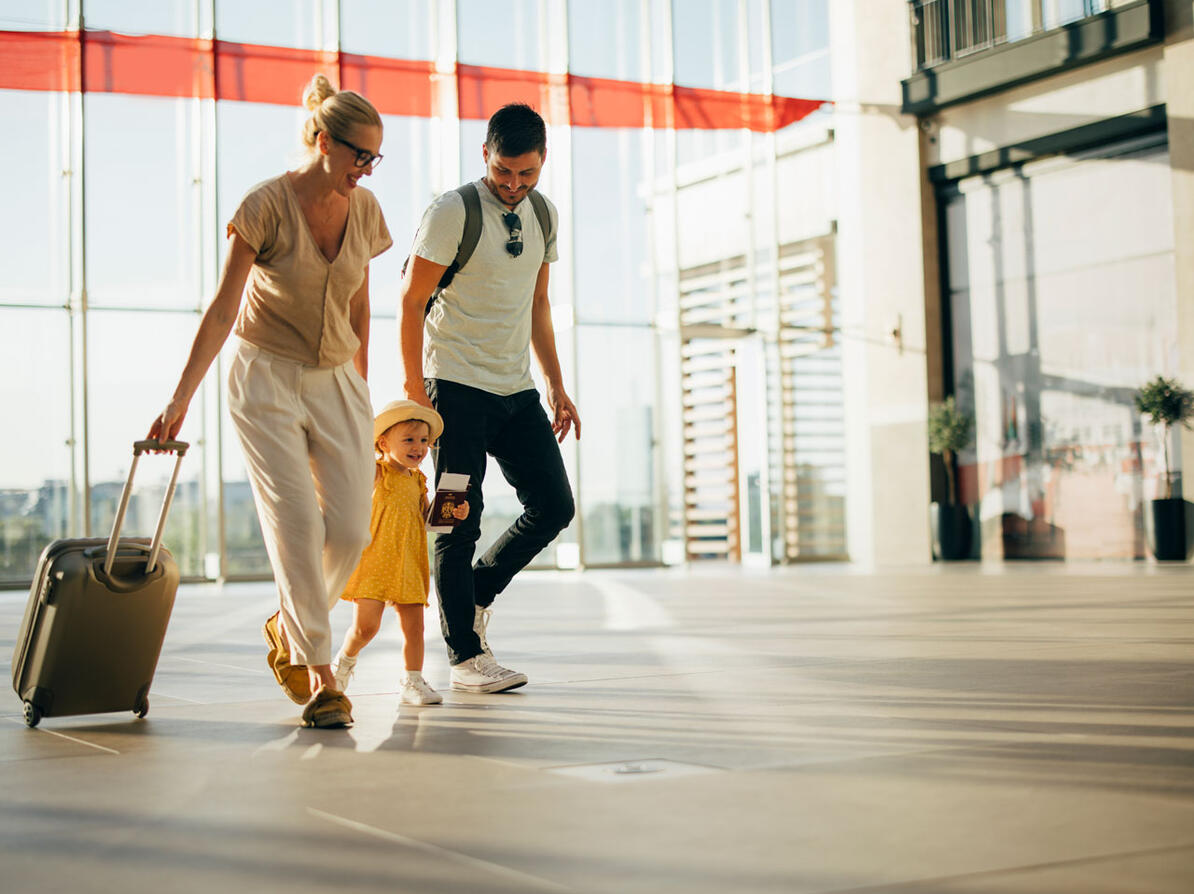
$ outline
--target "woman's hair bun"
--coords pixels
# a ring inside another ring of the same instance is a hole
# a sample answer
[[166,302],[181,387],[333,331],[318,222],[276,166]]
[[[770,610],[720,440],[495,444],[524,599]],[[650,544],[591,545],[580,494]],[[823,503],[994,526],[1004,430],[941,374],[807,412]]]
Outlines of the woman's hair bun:
[[320,107],[324,101],[337,93],[336,89],[325,75],[321,73],[314,76],[303,91],[303,105],[309,110],[314,111]]

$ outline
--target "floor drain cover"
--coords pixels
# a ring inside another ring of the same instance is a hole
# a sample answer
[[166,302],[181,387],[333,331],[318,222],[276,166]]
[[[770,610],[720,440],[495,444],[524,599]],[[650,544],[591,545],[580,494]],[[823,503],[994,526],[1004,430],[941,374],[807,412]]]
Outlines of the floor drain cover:
[[597,782],[620,783],[651,779],[670,778],[719,772],[717,768],[683,763],[664,759],[643,759],[605,763],[563,766],[548,768],[550,772]]

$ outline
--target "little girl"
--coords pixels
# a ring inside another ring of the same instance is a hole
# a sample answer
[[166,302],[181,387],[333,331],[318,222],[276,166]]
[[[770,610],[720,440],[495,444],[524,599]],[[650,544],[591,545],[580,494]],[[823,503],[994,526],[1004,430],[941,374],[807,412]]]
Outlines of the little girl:
[[[435,410],[406,399],[389,403],[374,420],[374,444],[377,455],[371,514],[371,540],[340,598],[354,602],[353,623],[332,666],[337,688],[344,692],[356,666],[358,653],[378,632],[386,603],[395,604],[404,637],[405,675],[400,699],[405,704],[426,705],[442,703],[442,696],[428,685],[421,674],[424,656],[424,610],[427,604],[430,574],[425,523],[428,511],[427,482],[419,467],[433,442],[443,432],[444,422]],[[468,516],[468,502],[462,502],[453,513],[460,520]]]

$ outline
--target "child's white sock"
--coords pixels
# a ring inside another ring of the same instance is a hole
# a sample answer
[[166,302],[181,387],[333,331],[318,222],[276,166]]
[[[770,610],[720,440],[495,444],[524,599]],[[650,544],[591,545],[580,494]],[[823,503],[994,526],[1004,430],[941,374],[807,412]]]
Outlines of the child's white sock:
[[357,662],[359,656],[349,656],[342,651],[340,651],[335,658],[333,663],[341,667],[353,667]]
[[423,680],[421,671],[415,670],[406,670],[404,677],[404,682],[414,682]]

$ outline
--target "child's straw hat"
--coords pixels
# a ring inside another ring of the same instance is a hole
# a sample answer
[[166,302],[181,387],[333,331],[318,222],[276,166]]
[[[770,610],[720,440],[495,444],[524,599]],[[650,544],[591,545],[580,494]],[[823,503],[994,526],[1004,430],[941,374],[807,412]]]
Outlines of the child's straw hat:
[[433,409],[409,400],[396,400],[387,404],[374,419],[374,443],[376,443],[383,433],[396,423],[413,420],[421,421],[427,424],[430,430],[430,438],[433,442],[443,433],[444,425],[442,417]]

